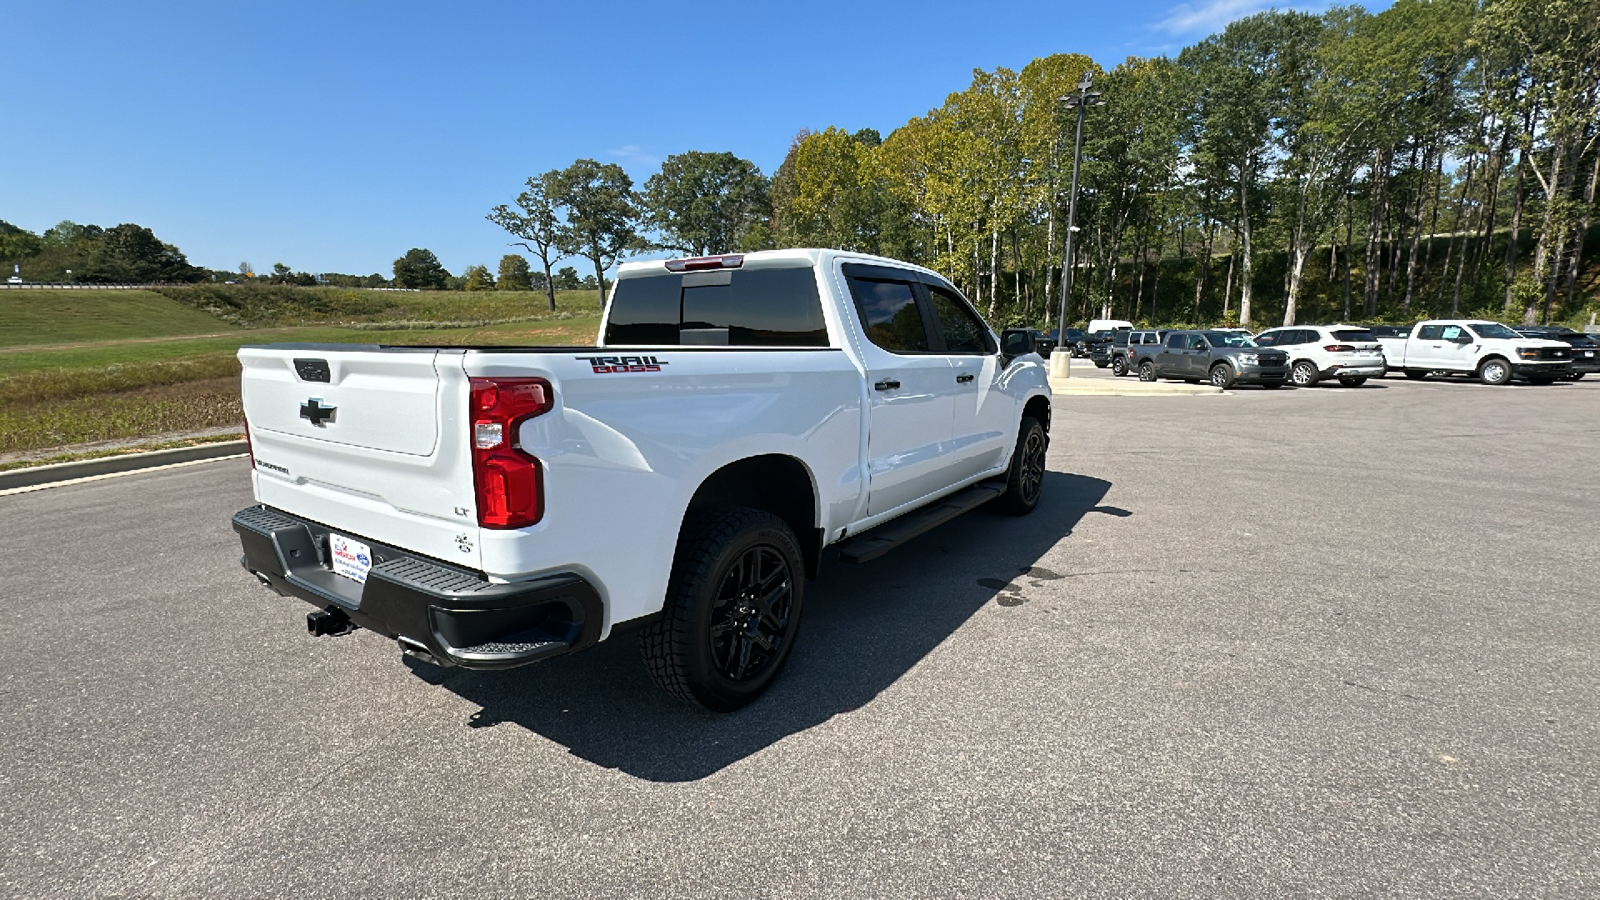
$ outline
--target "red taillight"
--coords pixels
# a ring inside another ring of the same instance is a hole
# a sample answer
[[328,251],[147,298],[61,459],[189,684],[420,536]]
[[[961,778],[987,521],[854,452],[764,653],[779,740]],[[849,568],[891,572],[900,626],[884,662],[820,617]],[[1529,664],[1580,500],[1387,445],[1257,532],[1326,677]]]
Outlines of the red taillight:
[[553,406],[553,391],[546,380],[534,378],[472,378],[470,382],[472,425],[470,437],[479,525],[486,528],[506,529],[523,527],[537,523],[542,515],[542,475],[539,461],[522,451],[518,443],[518,430],[522,422],[547,411]]
[[1330,352],[1352,352],[1356,350],[1354,346],[1342,344],[1331,344],[1324,346],[1323,350]]
[[668,260],[665,264],[669,271],[678,272],[741,267],[744,259],[743,254],[725,254],[725,255]]

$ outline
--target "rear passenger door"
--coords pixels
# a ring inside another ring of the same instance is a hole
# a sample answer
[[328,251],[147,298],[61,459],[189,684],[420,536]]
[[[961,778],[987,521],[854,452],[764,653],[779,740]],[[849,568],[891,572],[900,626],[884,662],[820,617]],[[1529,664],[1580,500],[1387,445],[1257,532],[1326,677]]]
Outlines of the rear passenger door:
[[936,337],[942,345],[953,374],[955,389],[952,430],[953,477],[963,479],[1001,466],[1014,440],[1020,413],[1015,400],[1001,389],[1000,378],[1002,371],[996,343],[988,327],[961,296],[943,285],[930,284],[925,281],[921,286],[926,293],[939,333]]
[[866,471],[868,496],[867,517],[894,510],[948,485],[952,481],[950,445],[958,382],[946,355],[935,348],[936,325],[929,322],[917,272],[882,266],[846,263],[840,267],[853,300],[864,339],[859,346],[866,369],[870,411]]

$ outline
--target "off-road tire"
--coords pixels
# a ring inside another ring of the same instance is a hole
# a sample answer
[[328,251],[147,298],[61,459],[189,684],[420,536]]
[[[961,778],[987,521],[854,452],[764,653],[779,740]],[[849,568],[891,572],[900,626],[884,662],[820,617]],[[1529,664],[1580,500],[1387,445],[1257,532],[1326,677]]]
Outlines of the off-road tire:
[[[805,578],[799,545],[787,523],[767,511],[735,507],[686,523],[679,541],[662,616],[640,634],[640,650],[647,669],[660,688],[678,698],[716,712],[734,711],[757,698],[781,670],[798,636]],[[754,584],[763,584],[762,561],[774,567],[764,575],[774,585],[760,601],[750,596],[735,565],[754,562]],[[739,665],[735,655],[748,646],[752,654],[763,650],[758,635],[773,645],[759,657],[756,670],[735,678],[720,669]],[[749,627],[752,621],[758,626],[766,622],[777,638]]]
[[1022,516],[1032,512],[1040,499],[1045,472],[1048,437],[1041,423],[1029,415],[1021,418],[1017,441],[1007,473],[1005,490],[994,502],[999,509],[1012,515]]

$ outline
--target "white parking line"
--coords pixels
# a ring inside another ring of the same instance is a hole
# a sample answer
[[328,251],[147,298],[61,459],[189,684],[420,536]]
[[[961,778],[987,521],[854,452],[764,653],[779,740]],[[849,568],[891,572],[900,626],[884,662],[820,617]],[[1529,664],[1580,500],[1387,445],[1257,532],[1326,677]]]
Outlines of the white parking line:
[[244,458],[248,454],[235,454],[204,459],[187,461],[125,471],[101,474],[36,485],[25,486],[0,490],[0,496],[27,493],[58,487],[98,481],[162,470],[179,468],[226,460]]

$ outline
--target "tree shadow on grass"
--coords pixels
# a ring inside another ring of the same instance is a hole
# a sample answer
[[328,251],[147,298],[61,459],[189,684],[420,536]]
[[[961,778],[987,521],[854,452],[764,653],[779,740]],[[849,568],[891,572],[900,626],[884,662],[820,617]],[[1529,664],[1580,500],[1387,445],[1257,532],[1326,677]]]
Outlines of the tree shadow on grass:
[[[1009,581],[1035,568],[1035,563],[1092,511],[1126,517],[1128,511],[1099,505],[1111,483],[1085,476],[1048,472],[1041,502],[1030,516],[1017,518],[981,509],[954,520],[871,563],[855,566],[834,563],[807,589],[802,632],[784,671],[760,699],[734,714],[712,714],[677,701],[655,688],[644,671],[633,634],[619,634],[589,650],[508,672],[446,670],[408,661],[416,676],[437,684],[482,707],[465,724],[469,727],[523,727],[564,746],[579,758],[650,781],[675,782],[702,779],[788,736],[868,704],[965,623],[986,602],[1010,605]],[[974,581],[969,577],[975,563],[991,576]]]

